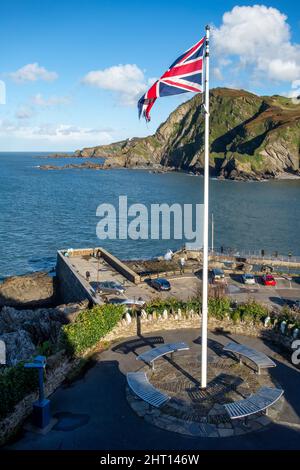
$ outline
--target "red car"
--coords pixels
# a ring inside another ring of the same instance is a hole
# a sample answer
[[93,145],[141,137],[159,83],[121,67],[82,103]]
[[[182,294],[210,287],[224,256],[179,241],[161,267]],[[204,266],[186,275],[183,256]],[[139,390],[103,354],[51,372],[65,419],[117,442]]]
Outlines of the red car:
[[276,286],[276,281],[272,274],[267,274],[262,276],[262,281],[265,286]]

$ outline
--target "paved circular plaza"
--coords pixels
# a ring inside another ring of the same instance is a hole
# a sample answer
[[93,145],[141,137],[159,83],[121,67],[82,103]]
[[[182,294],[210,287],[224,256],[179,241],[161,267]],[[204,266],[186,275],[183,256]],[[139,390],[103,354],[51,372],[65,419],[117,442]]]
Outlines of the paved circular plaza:
[[262,386],[267,386],[281,388],[281,385],[274,381],[268,371],[263,371],[261,375],[257,374],[250,362],[241,364],[231,354],[223,352],[220,344],[214,341],[210,343],[208,359],[208,384],[205,390],[200,389],[200,374],[201,368],[200,353],[195,353],[187,352],[174,354],[173,359],[166,357],[156,361],[154,371],[145,365],[140,369],[146,372],[149,380],[152,385],[172,398],[158,410],[137,397],[131,390],[127,388],[127,400],[136,413],[152,424],[160,428],[186,435],[208,437],[225,437],[244,434],[254,431],[258,431],[278,419],[284,402],[283,397],[269,409],[268,416],[262,413],[250,416],[246,425],[243,419],[230,420],[223,405],[230,402],[238,401],[254,393]]

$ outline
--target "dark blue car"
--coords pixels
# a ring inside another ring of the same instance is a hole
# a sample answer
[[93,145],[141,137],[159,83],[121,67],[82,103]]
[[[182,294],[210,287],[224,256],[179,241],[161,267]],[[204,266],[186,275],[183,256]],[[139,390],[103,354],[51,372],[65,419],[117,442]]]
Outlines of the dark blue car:
[[155,279],[152,279],[150,282],[152,287],[159,291],[169,291],[171,288],[171,286],[168,280],[164,278],[159,278]]

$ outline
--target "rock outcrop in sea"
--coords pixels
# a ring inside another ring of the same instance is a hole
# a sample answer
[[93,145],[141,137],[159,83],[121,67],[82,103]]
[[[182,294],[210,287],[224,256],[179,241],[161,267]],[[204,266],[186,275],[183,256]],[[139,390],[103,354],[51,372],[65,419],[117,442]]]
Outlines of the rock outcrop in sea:
[[9,306],[19,308],[36,308],[46,306],[53,306],[56,302],[57,293],[56,284],[56,278],[50,276],[45,272],[37,272],[21,276],[13,276],[6,279],[0,286],[0,310],[2,306]]

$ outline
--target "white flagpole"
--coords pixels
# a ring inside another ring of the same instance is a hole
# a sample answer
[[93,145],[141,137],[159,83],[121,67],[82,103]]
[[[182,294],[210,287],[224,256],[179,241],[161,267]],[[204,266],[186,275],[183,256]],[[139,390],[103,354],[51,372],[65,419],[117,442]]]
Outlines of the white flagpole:
[[208,221],[209,189],[209,39],[210,27],[206,25],[206,41],[205,64],[205,144],[204,167],[204,211],[203,234],[203,255],[202,296],[202,343],[201,366],[201,388],[205,389],[207,385],[207,334],[208,312],[208,239],[209,225]]
[[213,254],[214,251],[214,215],[212,212],[211,225],[212,236],[211,243],[211,250]]

